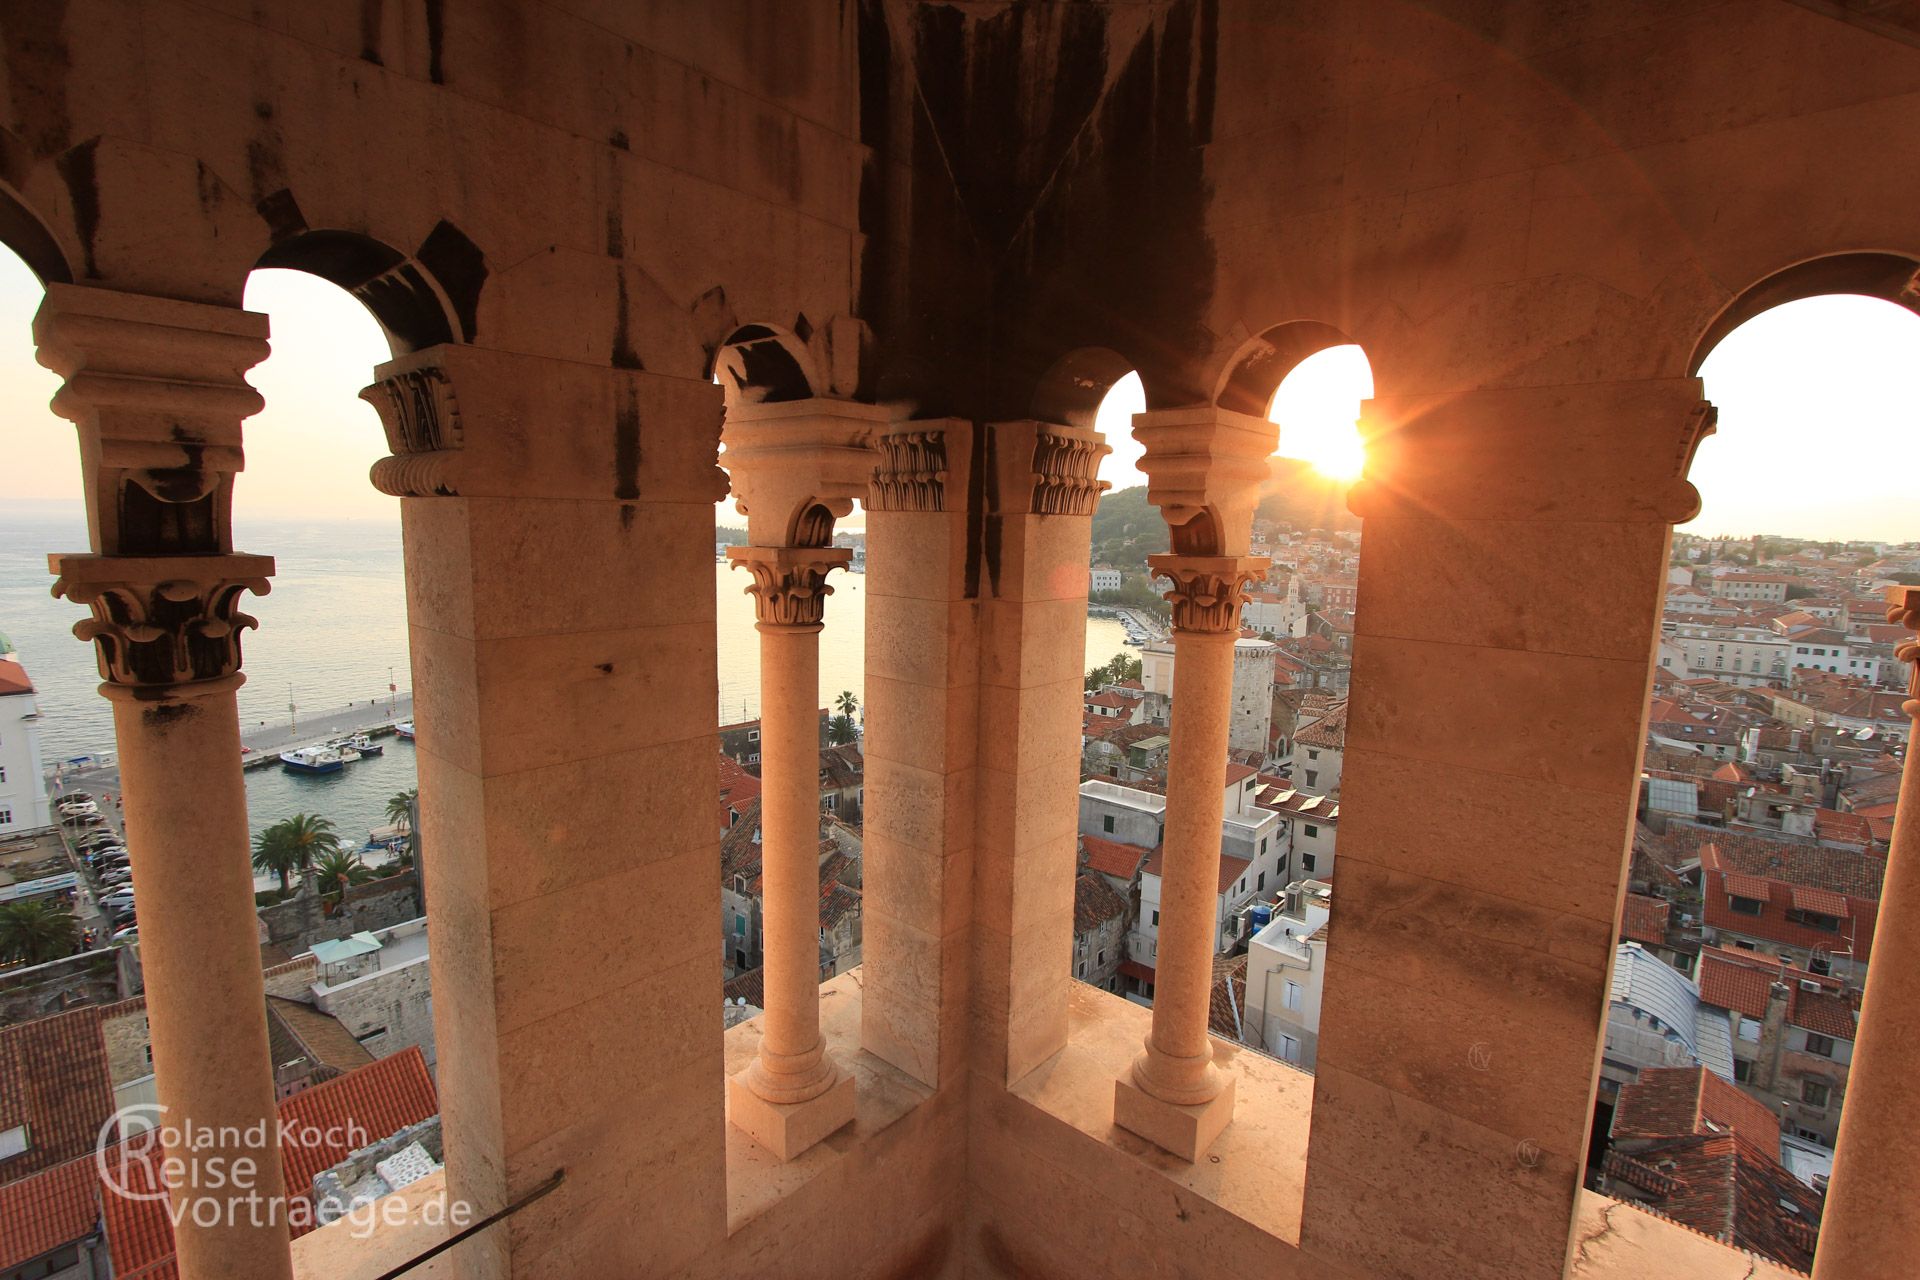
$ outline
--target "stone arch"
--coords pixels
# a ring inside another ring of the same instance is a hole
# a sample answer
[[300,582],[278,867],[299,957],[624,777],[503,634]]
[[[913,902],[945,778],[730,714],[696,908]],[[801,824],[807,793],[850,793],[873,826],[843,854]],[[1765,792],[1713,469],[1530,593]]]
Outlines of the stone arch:
[[443,219],[415,254],[404,254],[383,241],[363,233],[332,229],[304,229],[278,240],[261,255],[255,267],[299,270],[331,282],[359,300],[383,328],[396,356],[432,346],[473,340],[480,293],[486,277],[484,255],[457,229]]
[[796,333],[778,326],[754,323],[739,326],[715,348],[708,374],[722,386],[728,404],[778,403],[810,399],[820,394],[820,382],[806,345]]
[[1296,366],[1314,354],[1335,346],[1357,345],[1356,340],[1335,326],[1312,320],[1296,320],[1272,326],[1242,344],[1231,358],[1216,383],[1211,401],[1219,408],[1256,417],[1265,417],[1279,385]]
[[1761,313],[1789,302],[1820,295],[1851,294],[1880,298],[1920,314],[1920,258],[1900,252],[1866,251],[1825,255],[1796,263],[1762,278],[1732,298],[1709,323],[1695,345],[1688,364],[1688,375],[1697,376],[1708,355],[1720,342],[1741,325]]
[[1084,346],[1073,350],[1058,358],[1036,382],[1029,412],[1038,420],[1091,429],[1099,407],[1115,383],[1138,369],[1138,365],[1110,347]]
[[[7,183],[0,181],[0,241],[23,261],[43,285],[53,283],[72,283],[73,272],[65,252],[49,224]],[[12,140],[7,135],[0,135],[0,158],[4,154]]]

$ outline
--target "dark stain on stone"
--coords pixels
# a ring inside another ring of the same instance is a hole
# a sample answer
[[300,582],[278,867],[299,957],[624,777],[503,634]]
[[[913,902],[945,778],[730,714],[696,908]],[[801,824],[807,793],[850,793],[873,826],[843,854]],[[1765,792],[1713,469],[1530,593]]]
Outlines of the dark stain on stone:
[[296,199],[290,189],[283,187],[256,200],[256,210],[266,223],[272,240],[276,243],[290,239],[307,231],[307,223]]
[[485,255],[478,246],[449,221],[441,220],[434,228],[414,256],[433,275],[453,307],[461,327],[460,340],[474,342],[478,335],[477,318],[480,295],[488,277]]
[[637,507],[632,503],[627,502],[620,504],[619,515],[619,520],[622,532],[631,532],[634,525]]
[[[165,731],[196,718],[199,712],[197,701],[193,700],[159,702],[143,710],[143,718],[149,727]],[[154,689],[154,696],[165,696],[166,690]]]
[[84,279],[99,279],[95,256],[95,244],[100,224],[101,212],[95,165],[96,140],[91,140],[62,153],[55,165],[68,190],[76,232],[81,243]]
[[429,50],[429,78],[432,84],[441,85],[446,83],[443,59],[444,45],[444,0],[424,0],[424,8]]
[[608,141],[610,146],[623,151],[630,151],[630,140],[625,131],[617,128],[610,133]]
[[616,309],[610,363],[615,368],[639,371],[645,367],[639,355],[633,348],[628,315],[630,302],[625,270],[615,267],[616,295]]
[[384,4],[383,0],[361,0],[360,13],[361,59],[376,66],[384,66],[380,48],[380,42]]
[[36,156],[52,155],[68,148],[71,130],[67,98],[71,64],[66,35],[67,5],[64,0],[34,0],[6,6],[4,47],[11,117],[28,147]]
[[[965,597],[973,599],[980,598],[983,563],[991,551],[993,574],[997,579],[1000,549],[998,523],[987,515],[987,478],[991,464],[987,429],[977,423],[971,433],[969,492],[967,497],[968,535],[963,580]],[[993,530],[991,549],[987,544],[989,527]]]
[[202,211],[210,214],[214,213],[225,198],[225,190],[215,173],[202,161],[196,160],[195,167],[196,199]]
[[596,669],[602,673],[608,675],[614,674],[614,666],[611,662],[596,664]]
[[639,497],[638,475],[641,462],[640,417],[636,391],[629,385],[623,388],[621,403],[615,413],[615,499],[632,500]]
[[608,256],[619,261],[624,258],[624,237],[623,214],[617,189],[609,201],[605,217],[605,250]]

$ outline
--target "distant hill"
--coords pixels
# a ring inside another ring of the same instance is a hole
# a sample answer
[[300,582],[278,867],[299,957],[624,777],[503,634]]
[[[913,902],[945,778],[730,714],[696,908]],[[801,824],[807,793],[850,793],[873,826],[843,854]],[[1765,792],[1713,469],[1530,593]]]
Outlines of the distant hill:
[[[1273,462],[1272,490],[1259,504],[1256,517],[1305,529],[1358,530],[1362,523],[1346,508],[1346,483],[1329,479],[1299,459],[1276,458]],[[1092,528],[1093,562],[1128,569],[1138,568],[1146,556],[1169,550],[1168,530],[1157,509],[1148,503],[1144,484],[1104,493],[1095,512]]]
[[1100,499],[1092,523],[1092,562],[1129,570],[1141,569],[1146,556],[1166,552],[1170,546],[1167,527],[1158,510],[1147,502],[1145,485],[1107,492]]

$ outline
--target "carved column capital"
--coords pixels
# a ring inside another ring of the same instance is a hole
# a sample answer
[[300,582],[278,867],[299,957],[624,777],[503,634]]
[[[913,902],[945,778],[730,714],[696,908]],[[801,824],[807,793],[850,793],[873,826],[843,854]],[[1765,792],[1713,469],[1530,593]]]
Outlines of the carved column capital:
[[234,555],[136,558],[71,555],[50,556],[50,567],[58,577],[52,593],[89,606],[93,616],[75,625],[74,635],[95,644],[103,691],[109,697],[148,700],[191,697],[237,687],[241,682],[241,632],[257,622],[238,608],[243,591],[266,594],[274,564],[270,556]]
[[872,439],[876,458],[866,504],[868,511],[933,512],[947,510],[949,479],[948,432],[940,427],[921,429],[910,426],[901,429],[877,432]]
[[874,466],[872,435],[892,420],[895,411],[883,406],[821,398],[729,407],[722,427],[723,457],[738,511],[747,516],[750,541],[761,547],[820,547],[830,542],[833,520],[850,514],[854,500],[868,498]]
[[1248,585],[1263,578],[1271,560],[1256,556],[1218,557],[1165,554],[1148,557],[1150,567],[1174,583],[1166,595],[1172,607],[1172,624],[1177,631],[1210,634],[1231,634],[1238,631],[1240,613]]
[[233,478],[242,468],[241,422],[265,404],[244,374],[268,355],[268,317],[231,307],[185,302],[93,287],[50,284],[32,325],[38,362],[66,380],[52,402],[53,412],[73,422],[79,434],[93,548],[112,557],[231,552],[230,509]]
[[378,491],[395,497],[456,496],[459,492],[457,472],[464,439],[457,397],[447,371],[437,363],[396,369],[389,363],[390,375],[360,391],[360,398],[371,404],[379,415],[393,456],[376,460],[370,471],[370,480]]
[[1207,405],[1151,411],[1135,415],[1133,435],[1145,448],[1139,466],[1148,478],[1148,500],[1159,509],[1169,528],[1174,552],[1196,557],[1244,556],[1250,547],[1253,511],[1272,472],[1271,458],[1278,444],[1278,429],[1271,421]]
[[757,625],[762,628],[772,627],[818,630],[823,622],[825,598],[834,591],[825,581],[827,573],[850,564],[852,551],[846,548],[730,547],[727,555],[735,566],[747,568],[755,581],[745,590],[755,598]]
[[1098,478],[1099,463],[1111,450],[1098,431],[1036,420],[1020,420],[994,423],[989,436],[993,490],[990,497],[994,513],[1004,515],[1058,515],[1091,516],[1108,484]]
[[[1920,632],[1920,588],[1905,586],[1895,586],[1885,589],[1889,607],[1886,616],[1888,624],[1901,626],[1911,631]],[[1901,709],[1912,718],[1920,721],[1920,640],[1910,638],[1895,647],[1895,656],[1899,661],[1909,664],[1910,672],[1907,699]]]

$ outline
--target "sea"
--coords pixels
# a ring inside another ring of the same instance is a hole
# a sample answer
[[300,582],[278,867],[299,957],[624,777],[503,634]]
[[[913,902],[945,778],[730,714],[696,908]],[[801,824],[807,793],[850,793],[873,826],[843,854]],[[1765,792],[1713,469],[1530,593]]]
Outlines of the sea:
[[[261,520],[235,514],[235,546],[276,557],[271,591],[240,606],[260,622],[243,640],[246,683],[237,694],[242,727],[287,724],[290,706],[295,718],[364,707],[375,715],[389,702],[391,684],[404,693],[410,685],[400,526],[397,520]],[[85,516],[77,504],[10,502],[0,507],[0,631],[11,640],[36,687],[43,751],[48,763],[114,750],[111,708],[97,690],[99,678],[92,647],[75,639],[71,627],[87,615],[83,607],[52,597],[47,555],[86,550]],[[250,826],[256,831],[296,812],[322,814],[356,844],[385,820],[385,804],[394,793],[417,785],[412,744],[388,737],[385,752],[327,776],[295,775],[273,766],[246,772]],[[744,572],[715,563],[719,721],[750,719],[759,713],[758,635]],[[864,696],[864,577],[836,573],[821,644],[821,703],[828,706],[842,690]],[[1085,668],[1128,650],[1124,628],[1116,620],[1095,618],[1087,623]]]

